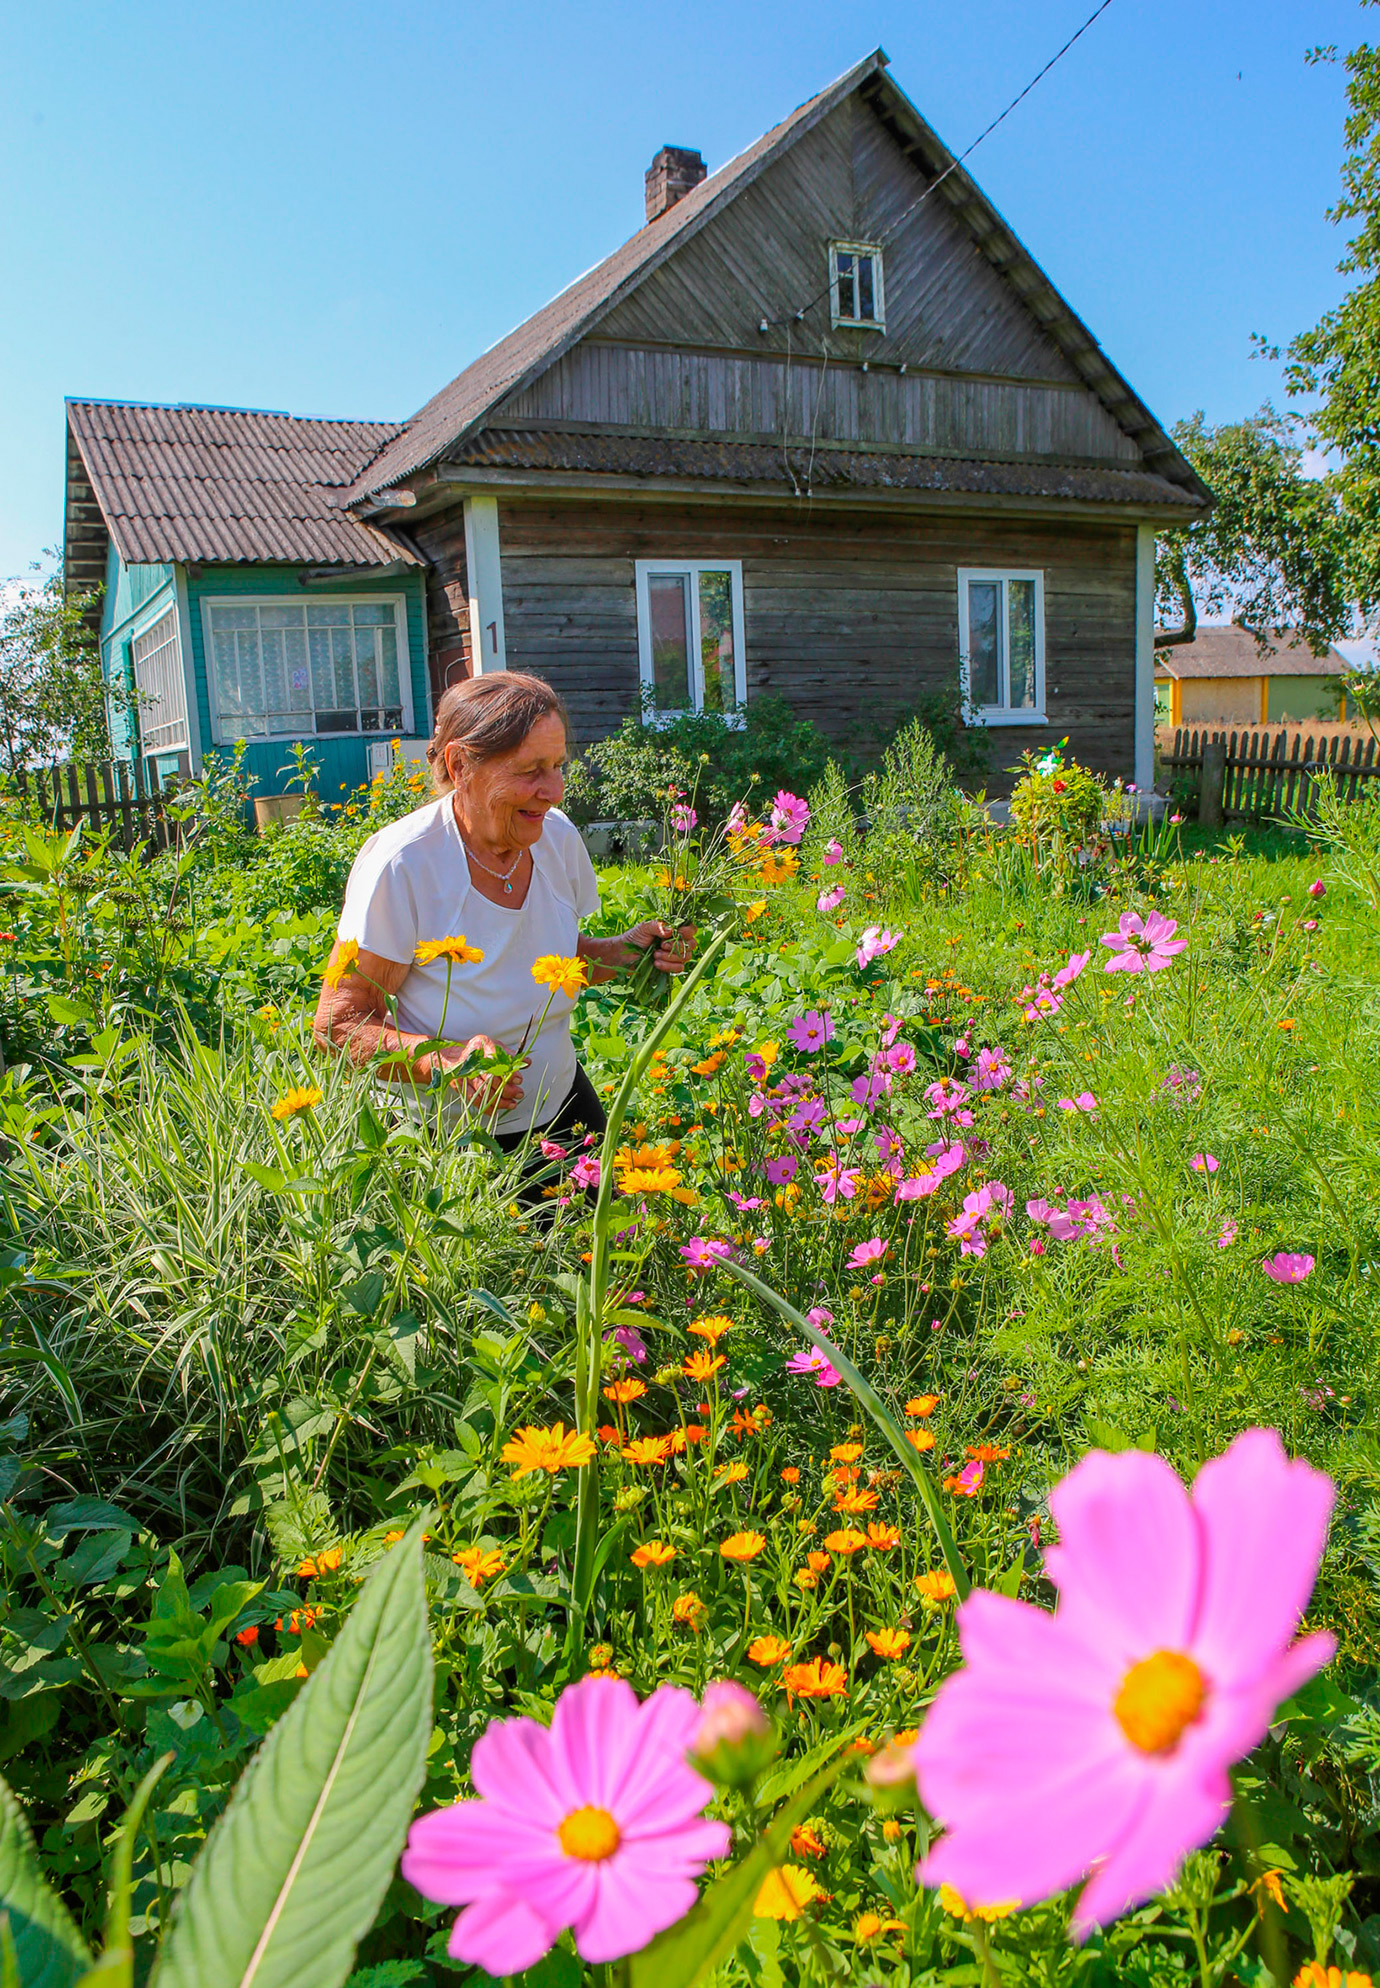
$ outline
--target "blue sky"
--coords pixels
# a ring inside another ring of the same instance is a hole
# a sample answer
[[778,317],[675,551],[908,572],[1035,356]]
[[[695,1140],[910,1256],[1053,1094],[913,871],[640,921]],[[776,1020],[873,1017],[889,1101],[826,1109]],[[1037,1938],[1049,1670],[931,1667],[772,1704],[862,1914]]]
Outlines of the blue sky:
[[[204,8],[153,0],[0,0],[0,574],[14,572],[61,533],[64,394],[241,405],[338,416],[404,418],[463,365],[642,223],[642,171],[662,142],[699,146],[713,169],[880,42],[896,79],[950,144],[961,150],[1090,12],[1094,0],[853,0],[700,0],[671,9],[635,0],[508,0],[481,8],[459,0],[294,0]],[[1252,331],[1284,341],[1340,296],[1340,239],[1323,215],[1336,193],[1344,96],[1341,68],[1305,65],[1310,44],[1357,42],[1373,23],[1353,0],[1118,0],[969,163],[981,183],[1141,394],[1166,422],[1202,406],[1213,420],[1246,413],[1280,390],[1278,369],[1250,357]]]

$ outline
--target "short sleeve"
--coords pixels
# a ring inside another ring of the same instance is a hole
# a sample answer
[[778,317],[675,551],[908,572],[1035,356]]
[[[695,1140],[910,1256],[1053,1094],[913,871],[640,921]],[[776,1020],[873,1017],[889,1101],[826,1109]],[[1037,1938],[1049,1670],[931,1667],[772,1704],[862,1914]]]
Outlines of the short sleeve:
[[420,938],[416,896],[406,867],[396,850],[373,850],[366,842],[352,866],[336,937],[341,941],[354,940],[360,948],[402,965],[412,962]]
[[574,903],[578,918],[583,920],[592,916],[598,911],[600,902],[599,888],[593,865],[582,838],[576,830],[572,835],[569,860]]

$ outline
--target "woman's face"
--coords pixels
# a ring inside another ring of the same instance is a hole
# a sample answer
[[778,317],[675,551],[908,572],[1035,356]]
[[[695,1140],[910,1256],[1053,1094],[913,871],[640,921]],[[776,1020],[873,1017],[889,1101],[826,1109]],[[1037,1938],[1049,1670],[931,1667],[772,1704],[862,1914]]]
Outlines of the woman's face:
[[550,713],[532,726],[523,741],[508,754],[466,767],[459,746],[447,748],[447,768],[456,784],[461,810],[470,832],[499,847],[531,847],[541,836],[547,811],[562,802],[568,741],[560,717]]

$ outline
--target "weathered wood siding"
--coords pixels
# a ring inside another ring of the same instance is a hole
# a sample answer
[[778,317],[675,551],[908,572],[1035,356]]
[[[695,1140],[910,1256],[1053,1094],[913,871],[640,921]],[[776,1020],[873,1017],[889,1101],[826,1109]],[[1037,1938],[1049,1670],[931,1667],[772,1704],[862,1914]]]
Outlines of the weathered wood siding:
[[577,428],[584,424],[720,435],[767,441],[816,439],[866,445],[877,442],[988,458],[1033,456],[1072,461],[1140,466],[1141,451],[1089,391],[1066,387],[873,370],[795,360],[617,345],[589,339],[571,350],[534,384],[495,412],[493,426],[532,419]]
[[[835,355],[963,372],[985,373],[1078,384],[1078,374],[1006,277],[992,266],[941,194],[919,201],[928,183],[861,97],[854,95],[803,137],[599,323],[600,336],[617,340],[785,352],[786,348],[819,352],[824,338]],[[886,333],[830,329],[827,250],[830,239],[879,241],[906,216],[885,253]],[[773,323],[766,334],[758,329],[763,316]]]
[[853,746],[893,724],[923,693],[957,683],[957,572],[959,565],[1040,568],[1045,572],[1047,727],[994,730],[993,768],[1011,766],[1027,746],[1042,746],[1068,732],[1076,757],[1097,768],[1129,775],[1133,762],[1135,525],[956,515],[903,515],[835,510],[810,514],[768,504],[724,511],[688,503],[540,499],[499,502],[508,665],[545,676],[568,701],[581,742],[606,735],[638,701],[634,560],[641,557],[734,557],[743,561],[746,653],[750,697],[777,692],[842,744]]
[[411,536],[429,563],[426,576],[426,603],[431,694],[433,709],[446,688],[472,674],[471,645],[463,504],[457,504],[454,509],[420,522]]

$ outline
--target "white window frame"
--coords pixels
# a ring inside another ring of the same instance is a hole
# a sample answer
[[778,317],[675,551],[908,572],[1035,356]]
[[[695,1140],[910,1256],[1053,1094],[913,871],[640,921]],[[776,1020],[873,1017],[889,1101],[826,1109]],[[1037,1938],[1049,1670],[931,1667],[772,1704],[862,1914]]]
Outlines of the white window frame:
[[219,607],[256,609],[348,605],[392,608],[399,663],[399,685],[401,696],[401,725],[374,731],[316,732],[314,706],[293,729],[246,735],[246,744],[251,746],[282,740],[375,740],[413,733],[412,679],[406,596],[389,593],[333,593],[314,589],[304,597],[285,594],[208,595],[201,598],[202,640],[213,742],[220,747],[235,741],[222,733],[215,678],[212,611]]
[[635,561],[635,575],[640,681],[645,691],[656,695],[648,582],[651,575],[667,574],[688,577],[691,612],[691,655],[693,675],[692,703],[686,709],[653,713],[651,723],[668,724],[681,717],[704,712],[703,662],[700,630],[699,579],[702,572],[730,574],[735,674],[736,710],[722,714],[729,725],[739,729],[745,723],[747,692],[743,599],[742,561],[722,558],[688,559],[662,558]]
[[[995,726],[1033,726],[1046,724],[1044,572],[1040,569],[960,568],[957,573],[958,595],[960,684],[965,723],[972,725]],[[969,584],[974,581],[1001,583],[998,672],[1009,699],[1010,691],[1008,646],[1009,640],[1008,586],[1012,581],[1035,582],[1035,656],[1036,702],[1034,707],[1012,707],[1009,703],[978,707],[971,702]]]
[[[885,305],[883,271],[883,252],[881,244],[872,242],[832,241],[829,246],[829,278],[831,321],[834,328],[851,328],[881,332],[885,330]],[[839,282],[838,257],[840,253],[869,256],[873,263],[874,315],[870,318],[841,315],[839,309]]]
[[[189,750],[188,704],[180,624],[176,599],[167,599],[141,623],[136,620],[129,637],[130,666],[138,699],[135,718],[140,756],[151,757]],[[150,688],[141,679],[138,646],[167,623],[171,625],[167,636],[143,661],[156,654],[164,658],[156,673],[164,689]],[[168,739],[153,736],[164,732],[173,734]]]

